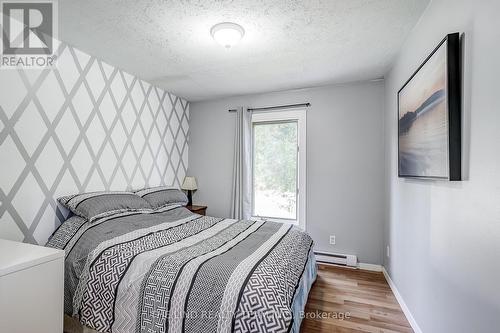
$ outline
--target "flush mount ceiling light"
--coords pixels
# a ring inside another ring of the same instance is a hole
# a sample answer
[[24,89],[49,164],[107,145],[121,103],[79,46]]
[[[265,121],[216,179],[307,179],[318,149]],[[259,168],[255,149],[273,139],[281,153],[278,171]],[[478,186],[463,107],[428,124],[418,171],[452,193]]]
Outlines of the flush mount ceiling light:
[[210,31],[213,38],[216,42],[225,47],[229,48],[233,46],[238,43],[240,39],[244,36],[245,32],[242,26],[238,24],[230,22],[223,22],[217,24],[212,27]]

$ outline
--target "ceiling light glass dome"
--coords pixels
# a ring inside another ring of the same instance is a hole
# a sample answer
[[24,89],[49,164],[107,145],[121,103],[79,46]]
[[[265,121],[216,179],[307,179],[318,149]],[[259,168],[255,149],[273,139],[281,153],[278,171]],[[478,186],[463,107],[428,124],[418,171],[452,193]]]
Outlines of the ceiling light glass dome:
[[243,27],[235,23],[229,22],[223,22],[215,25],[211,28],[211,34],[214,40],[219,44],[227,48],[230,48],[235,45],[241,40],[245,33]]

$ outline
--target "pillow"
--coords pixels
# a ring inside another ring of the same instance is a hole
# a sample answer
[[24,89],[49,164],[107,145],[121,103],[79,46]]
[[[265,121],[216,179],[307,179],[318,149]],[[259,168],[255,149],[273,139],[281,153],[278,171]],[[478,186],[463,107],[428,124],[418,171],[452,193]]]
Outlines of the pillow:
[[180,206],[184,206],[187,204],[188,200],[186,196],[182,191],[175,187],[167,186],[162,186],[158,187],[146,188],[141,190],[135,191],[135,194],[147,201],[153,209],[157,211]]
[[65,220],[54,232],[49,238],[45,246],[55,248],[61,249],[65,249],[66,246],[71,239],[86,222],[87,224],[87,220],[77,215],[73,215]]
[[58,202],[75,214],[87,219],[90,223],[100,218],[118,213],[127,212],[142,212],[147,213],[151,212],[151,207],[147,201],[131,192],[110,192],[103,191],[99,192],[95,192],[79,194],[62,197],[58,199]]

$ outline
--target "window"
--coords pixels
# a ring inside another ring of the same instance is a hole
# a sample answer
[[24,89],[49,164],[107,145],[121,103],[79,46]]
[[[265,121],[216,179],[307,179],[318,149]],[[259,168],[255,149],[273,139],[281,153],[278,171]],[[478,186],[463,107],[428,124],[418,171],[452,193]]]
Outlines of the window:
[[262,218],[295,224],[305,229],[305,188],[306,171],[305,166],[306,158],[306,119],[305,110],[294,110],[292,111],[284,111],[253,113],[252,118],[253,152],[252,207],[252,215],[256,218]]

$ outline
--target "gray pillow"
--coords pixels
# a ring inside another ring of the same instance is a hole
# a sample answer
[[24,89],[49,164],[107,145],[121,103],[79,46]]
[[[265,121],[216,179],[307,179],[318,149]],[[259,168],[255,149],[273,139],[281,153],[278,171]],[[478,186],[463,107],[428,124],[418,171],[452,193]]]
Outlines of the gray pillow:
[[180,206],[184,206],[187,204],[188,200],[186,196],[182,191],[175,187],[167,186],[161,186],[159,187],[146,188],[141,190],[135,191],[135,194],[147,201],[155,211],[166,210],[176,207]]
[[87,219],[77,215],[73,215],[65,220],[54,232],[50,237],[45,245],[46,246],[60,249],[64,249],[68,243],[71,239],[86,222],[87,224]]
[[125,212],[135,212],[148,213],[152,211],[151,207],[147,201],[131,192],[96,192],[79,194],[62,197],[58,199],[58,202],[75,214],[87,219],[90,223],[103,217]]

